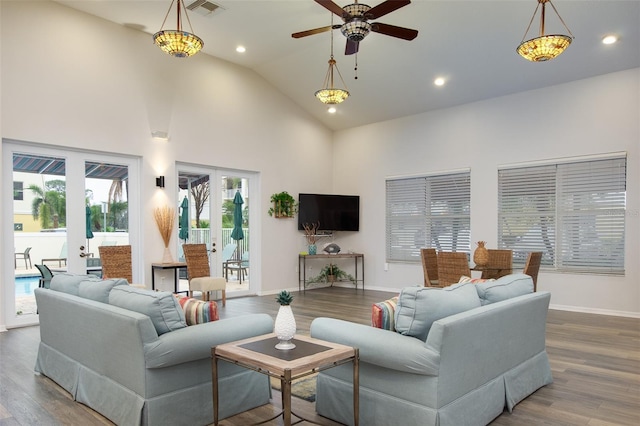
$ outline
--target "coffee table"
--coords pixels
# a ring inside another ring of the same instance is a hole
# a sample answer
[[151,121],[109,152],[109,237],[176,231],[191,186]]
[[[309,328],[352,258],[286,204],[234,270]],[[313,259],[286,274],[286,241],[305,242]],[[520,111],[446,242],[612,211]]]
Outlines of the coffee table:
[[292,414],[301,420],[294,423],[298,423],[303,420],[312,423],[316,423],[291,412],[291,387],[292,381],[348,362],[353,362],[353,394],[354,424],[358,426],[359,416],[359,350],[355,348],[335,343],[300,335],[293,339],[296,348],[287,351],[275,349],[275,345],[279,342],[274,333],[263,335],[221,345],[211,348],[212,360],[212,376],[214,419],[214,425],[218,425],[218,360],[222,360],[280,379],[283,411],[275,416],[257,424],[272,420],[282,415],[285,426],[290,426]]

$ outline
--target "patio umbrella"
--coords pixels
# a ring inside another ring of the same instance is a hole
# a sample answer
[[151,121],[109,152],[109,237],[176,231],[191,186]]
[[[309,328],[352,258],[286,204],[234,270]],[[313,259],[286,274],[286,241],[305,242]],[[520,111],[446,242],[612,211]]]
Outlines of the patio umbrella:
[[239,191],[237,191],[233,200],[234,206],[234,212],[233,216],[234,222],[234,227],[231,234],[231,238],[235,240],[240,240],[244,238],[242,226],[243,219],[242,218],[242,205],[244,202],[242,197]]
[[182,240],[187,241],[189,237],[189,205],[187,197],[185,196],[180,206],[181,210],[179,225],[180,225],[179,238]]
[[[87,240],[94,238],[94,235],[91,229],[92,218],[92,214],[91,210],[89,206],[86,206],[86,212],[85,210],[86,220],[86,236]],[[89,241],[87,241],[87,251],[89,251]]]

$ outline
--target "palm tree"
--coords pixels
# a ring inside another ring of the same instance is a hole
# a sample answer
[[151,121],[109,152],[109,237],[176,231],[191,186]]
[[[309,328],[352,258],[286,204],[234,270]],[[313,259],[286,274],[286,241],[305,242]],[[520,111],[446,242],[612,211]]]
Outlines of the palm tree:
[[34,184],[29,185],[28,189],[32,191],[35,196],[32,202],[32,215],[35,220],[39,220],[42,228],[47,229],[56,228],[66,223],[66,207],[65,188],[64,181],[56,180],[44,182],[44,188]]

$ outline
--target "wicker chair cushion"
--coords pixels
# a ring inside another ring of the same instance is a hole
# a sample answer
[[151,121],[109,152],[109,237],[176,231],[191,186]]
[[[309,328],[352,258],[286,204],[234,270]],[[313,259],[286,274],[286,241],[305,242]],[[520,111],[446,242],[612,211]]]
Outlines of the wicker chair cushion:
[[396,331],[404,335],[413,336],[425,342],[433,322],[440,319],[481,306],[480,300],[474,284],[462,283],[443,288],[423,287],[408,287],[403,289],[399,297],[395,318]]

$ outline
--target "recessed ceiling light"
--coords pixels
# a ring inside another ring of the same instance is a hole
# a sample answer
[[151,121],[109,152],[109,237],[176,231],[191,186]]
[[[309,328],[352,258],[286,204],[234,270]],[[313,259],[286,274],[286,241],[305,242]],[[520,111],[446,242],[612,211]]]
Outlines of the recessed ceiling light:
[[606,45],[613,44],[618,40],[616,36],[614,35],[608,35],[604,37],[603,36],[602,43],[604,44],[608,44]]
[[239,46],[236,48],[236,52],[240,53],[244,53],[246,50],[247,49],[243,46]]
[[445,83],[445,79],[441,77],[434,79],[434,84],[437,86],[443,86]]
[[335,114],[337,111],[338,110],[334,107],[329,107],[327,111],[331,114]]

